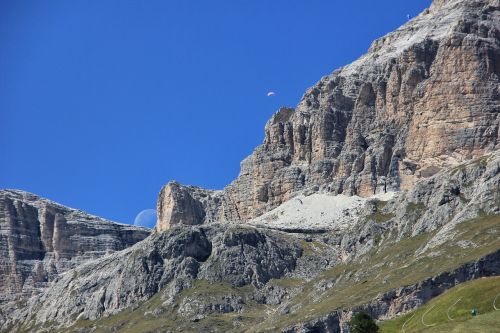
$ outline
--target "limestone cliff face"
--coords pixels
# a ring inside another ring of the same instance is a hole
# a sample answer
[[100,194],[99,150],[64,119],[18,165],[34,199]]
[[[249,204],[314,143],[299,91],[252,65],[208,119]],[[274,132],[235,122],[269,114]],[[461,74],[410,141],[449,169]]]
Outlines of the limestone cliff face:
[[[498,0],[436,0],[430,8],[397,30],[375,41],[365,55],[355,62],[324,77],[305,93],[297,108],[282,108],[266,123],[264,143],[242,162],[240,176],[222,191],[211,191],[169,184],[161,193],[158,204],[159,230],[163,230],[176,223],[198,224],[218,220],[244,221],[256,217],[286,201],[298,191],[309,189],[364,196],[389,190],[401,190],[411,188],[419,178],[431,176],[441,169],[484,154],[499,148],[500,100],[500,10]],[[178,210],[173,219],[168,212],[173,207],[193,207],[194,210]]]
[[159,195],[158,205],[157,210],[159,214],[158,217],[158,227],[163,230],[167,229],[172,225],[178,224],[189,225],[194,225],[201,224],[206,216],[200,199],[203,195],[202,190],[197,191],[197,188],[191,187],[185,187],[176,182],[170,182],[167,186],[163,187]]
[[[419,180],[412,189],[402,191],[386,202],[373,198],[365,202],[359,217],[344,228],[334,232],[290,233],[239,223],[216,223],[192,226],[177,225],[164,232],[157,233],[128,248],[78,266],[55,279],[49,288],[20,304],[0,304],[0,332],[53,332],[59,329],[65,332],[119,331],[142,332],[158,331],[209,332],[347,332],[339,330],[353,312],[362,309],[378,319],[387,319],[411,310],[459,283],[485,276],[500,275],[500,151],[482,157],[441,171],[431,177]],[[225,317],[231,323],[229,327],[220,327],[219,319]],[[333,319],[336,329],[324,328]],[[191,189],[201,197],[205,194]]]
[[12,300],[20,300],[42,290],[60,274],[78,265],[112,252],[126,248],[148,236],[149,230],[142,228],[114,223],[55,203],[26,192],[11,190],[0,190],[0,302]]

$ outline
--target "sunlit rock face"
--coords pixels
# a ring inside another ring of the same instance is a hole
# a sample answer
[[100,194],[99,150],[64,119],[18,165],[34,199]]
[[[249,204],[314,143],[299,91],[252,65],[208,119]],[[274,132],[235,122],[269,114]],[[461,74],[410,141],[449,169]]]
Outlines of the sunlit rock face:
[[157,230],[164,230],[168,229],[173,225],[179,224],[188,225],[195,225],[203,223],[205,215],[201,202],[193,197],[189,188],[182,186],[176,182],[171,182],[161,190],[158,201],[158,215]]
[[[184,195],[172,196],[169,204],[163,205],[166,189],[162,190],[158,205],[159,231],[173,224],[198,224],[213,221],[247,221],[273,209],[304,189],[363,196],[412,188],[417,180],[431,176],[441,169],[484,154],[499,148],[500,98],[500,16],[498,1],[492,0],[473,1],[439,0],[421,14],[397,30],[373,42],[367,54],[356,61],[323,78],[306,92],[296,109],[282,108],[266,123],[264,143],[242,162],[240,176],[221,191],[208,191],[193,187],[178,186]],[[170,207],[183,207],[174,214],[169,213]]]
[[128,247],[147,237],[150,233],[148,229],[115,223],[84,212],[66,207],[24,191],[10,190],[0,190],[0,303],[11,300],[20,300],[44,290],[50,282],[56,279],[58,275],[78,265]]

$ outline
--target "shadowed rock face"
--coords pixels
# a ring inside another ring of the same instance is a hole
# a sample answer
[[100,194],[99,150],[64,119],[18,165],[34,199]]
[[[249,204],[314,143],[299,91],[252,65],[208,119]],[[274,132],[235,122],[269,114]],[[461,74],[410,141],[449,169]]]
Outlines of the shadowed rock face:
[[78,265],[112,252],[126,248],[148,236],[151,231],[141,228],[119,224],[66,207],[23,191],[7,190],[0,190],[0,302],[11,300],[19,300],[41,291],[60,274]]
[[[500,12],[497,0],[442,0],[434,2],[430,8],[397,30],[375,41],[366,55],[353,63],[323,78],[305,93],[297,108],[282,108],[266,123],[264,143],[242,162],[240,176],[222,191],[211,191],[169,184],[163,189],[159,198],[159,230],[165,230],[169,225],[178,223],[197,224],[220,220],[248,220],[256,217],[288,200],[295,192],[309,188],[353,195],[368,196],[374,193],[411,188],[418,179],[431,176],[441,169],[499,148],[500,98]],[[167,212],[171,207],[187,208],[173,215]],[[178,192],[183,194],[166,198],[165,192]]]

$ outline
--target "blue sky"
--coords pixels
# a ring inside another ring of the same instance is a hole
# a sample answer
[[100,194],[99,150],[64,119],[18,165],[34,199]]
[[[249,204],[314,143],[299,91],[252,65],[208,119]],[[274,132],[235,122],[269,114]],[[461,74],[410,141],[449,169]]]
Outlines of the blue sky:
[[[430,1],[408,1],[246,0],[78,1],[16,1],[0,0],[0,139],[2,143],[0,170],[0,188],[19,188],[122,223],[132,223],[139,210],[155,207],[157,194],[163,184],[172,179],[209,188],[221,188],[237,176],[240,161],[262,142],[265,122],[279,106],[295,106],[305,90],[323,76],[354,60],[365,52],[372,41],[404,23],[407,14],[416,15],[430,5]],[[270,90],[278,93],[273,98],[265,97]]]

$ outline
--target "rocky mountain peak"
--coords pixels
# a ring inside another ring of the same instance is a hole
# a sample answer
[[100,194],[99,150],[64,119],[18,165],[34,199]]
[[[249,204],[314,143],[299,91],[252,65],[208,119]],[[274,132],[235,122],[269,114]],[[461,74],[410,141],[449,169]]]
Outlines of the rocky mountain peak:
[[[114,223],[21,191],[0,190],[0,330],[7,332],[149,332],[153,331],[220,332],[349,332],[347,323],[355,312],[365,311],[378,321],[398,317],[402,328],[415,316],[419,330],[428,328],[421,317],[410,312],[461,282],[500,275],[500,2],[491,0],[435,1],[430,8],[398,29],[375,41],[363,57],[327,76],[307,90],[296,108],[280,108],[266,124],[264,141],[241,164],[240,176],[219,192],[171,181],[161,189],[158,199],[158,222],[154,234],[143,229]],[[495,312],[495,294],[489,286],[488,310]]]
[[[431,7],[399,28],[374,42],[367,53],[356,61],[323,78],[306,92],[296,108],[281,108],[266,125],[264,143],[242,162],[239,177],[221,191],[208,191],[193,187],[178,186],[183,195],[165,196],[165,190],[160,193],[158,215],[164,217],[159,229],[184,221],[188,224],[215,221],[248,221],[276,207],[304,190],[363,196],[412,188],[417,180],[431,176],[442,169],[482,155],[499,148],[500,96],[500,13],[498,1],[488,0],[445,1],[435,0]],[[183,207],[175,214],[169,214],[169,207]]]

